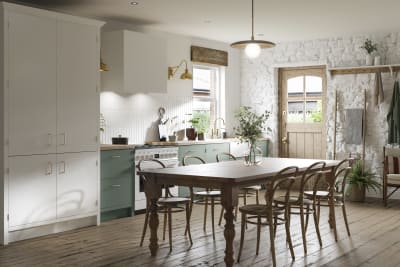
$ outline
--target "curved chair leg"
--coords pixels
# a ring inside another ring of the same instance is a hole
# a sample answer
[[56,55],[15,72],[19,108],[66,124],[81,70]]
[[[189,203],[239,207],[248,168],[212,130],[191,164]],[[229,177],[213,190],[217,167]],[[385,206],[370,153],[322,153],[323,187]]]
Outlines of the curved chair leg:
[[342,206],[342,210],[345,223],[346,229],[349,237],[351,235],[350,232],[349,226],[348,223],[346,211],[344,203]]
[[290,215],[286,210],[285,213],[285,220],[286,238],[289,245],[290,252],[291,254],[292,260],[295,260],[295,255],[294,253],[292,241],[290,231]]
[[220,214],[219,221],[218,225],[221,226],[223,216],[224,210],[224,209],[221,205],[221,210]]
[[[193,206],[193,198],[191,198],[189,210],[189,220],[191,217]],[[184,235],[186,236],[188,232],[188,226],[186,226]]]
[[165,240],[166,229],[168,216],[168,210],[169,209],[165,208],[164,213],[164,218],[163,233],[163,240]]
[[214,206],[215,202],[213,196],[211,199],[211,216],[212,228],[213,240],[215,240],[215,233],[214,218],[214,210],[215,204]]
[[256,190],[256,204],[259,205],[259,190]]
[[257,218],[257,238],[256,251],[256,255],[260,254],[259,253],[260,238],[261,226],[261,218],[259,215]]
[[246,214],[242,213],[241,231],[240,244],[238,255],[237,262],[240,262],[240,259],[243,246],[244,239],[245,227],[246,218]]
[[318,242],[319,240],[320,247],[322,247],[322,241],[320,233],[320,229],[319,228],[317,215],[315,211],[315,204],[313,207],[313,213],[314,223],[316,231],[318,238]]
[[168,214],[168,227],[169,237],[170,253],[172,250],[172,215],[171,208],[168,208],[167,212]]
[[301,227],[303,243],[304,253],[306,256],[307,252],[306,235],[305,229],[304,214],[304,209],[302,208],[300,208],[300,217]]
[[142,233],[140,245],[141,247],[143,244],[143,243],[145,236],[148,224],[149,214],[149,209],[147,206],[146,211],[145,220]]
[[187,231],[191,246],[193,245],[190,229],[190,207],[189,203],[186,203],[185,207],[186,211],[186,227]]
[[310,208],[309,204],[308,206],[307,204],[306,213],[306,217],[305,228],[305,232],[307,232],[309,220]]
[[206,220],[207,216],[208,204],[208,197],[205,197],[205,201],[204,214],[203,229],[203,231],[206,231]]

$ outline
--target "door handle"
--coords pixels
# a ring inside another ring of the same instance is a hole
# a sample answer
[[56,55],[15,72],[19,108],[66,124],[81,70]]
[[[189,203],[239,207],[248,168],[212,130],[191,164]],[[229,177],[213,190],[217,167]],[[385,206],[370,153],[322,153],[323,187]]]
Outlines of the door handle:
[[282,143],[287,144],[288,144],[288,140],[287,136],[286,136],[282,138]]
[[52,173],[53,166],[51,162],[49,161],[47,165],[46,171],[46,175],[51,175]]
[[59,164],[61,165],[61,163],[63,168],[61,170],[61,167],[59,167],[59,174],[64,174],[66,171],[66,165],[65,161],[61,161]]

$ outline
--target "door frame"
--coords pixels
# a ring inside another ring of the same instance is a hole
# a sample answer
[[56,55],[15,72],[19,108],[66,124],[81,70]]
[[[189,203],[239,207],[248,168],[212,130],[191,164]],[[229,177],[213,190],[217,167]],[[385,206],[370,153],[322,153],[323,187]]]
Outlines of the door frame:
[[327,133],[326,134],[327,122],[327,88],[327,82],[326,65],[315,65],[311,66],[287,67],[282,67],[278,69],[278,92],[279,90],[278,97],[278,154],[281,158],[282,154],[283,125],[283,114],[282,110],[283,106],[283,92],[282,88],[283,84],[283,73],[286,71],[311,71],[315,70],[322,71],[323,74],[322,79],[323,86],[322,99],[323,99],[322,104],[322,124],[324,128],[322,132],[322,140],[324,141],[323,152],[322,154],[326,154],[327,143],[326,139]]

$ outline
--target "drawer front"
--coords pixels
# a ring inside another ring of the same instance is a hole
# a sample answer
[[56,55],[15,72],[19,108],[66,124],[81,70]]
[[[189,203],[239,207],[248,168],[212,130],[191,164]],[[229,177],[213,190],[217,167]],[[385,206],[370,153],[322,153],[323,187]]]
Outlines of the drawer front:
[[[201,157],[203,159],[206,161],[207,161],[206,156],[206,145],[190,145],[186,146],[180,146],[179,149],[178,158],[179,156],[179,164],[182,165],[182,161],[184,157],[188,155]],[[189,162],[189,164],[198,164],[201,162],[197,161],[192,161],[194,162]]]
[[268,150],[268,140],[260,140],[256,142],[256,146],[260,148],[262,150],[264,158],[265,157],[267,157],[269,155]]
[[229,143],[223,143],[219,144],[207,144],[206,147],[207,158],[207,162],[216,162],[216,155],[219,153],[226,152],[224,153],[229,153]]
[[122,178],[108,179],[101,181],[101,210],[103,211],[116,209],[121,208],[132,207],[133,200],[132,187],[132,179],[124,177]]
[[101,151],[101,179],[114,178],[124,177],[129,178],[127,177],[132,177],[133,173],[132,174],[132,169],[134,161],[133,152],[132,150],[111,150],[107,151]]

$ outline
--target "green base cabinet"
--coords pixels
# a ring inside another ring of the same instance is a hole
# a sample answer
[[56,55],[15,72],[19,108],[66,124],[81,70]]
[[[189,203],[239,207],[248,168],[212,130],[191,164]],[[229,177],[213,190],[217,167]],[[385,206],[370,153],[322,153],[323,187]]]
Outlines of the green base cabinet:
[[101,221],[105,221],[121,217],[132,216],[133,206],[134,178],[133,174],[134,158],[133,150],[108,150],[104,151],[101,151],[101,198]]

